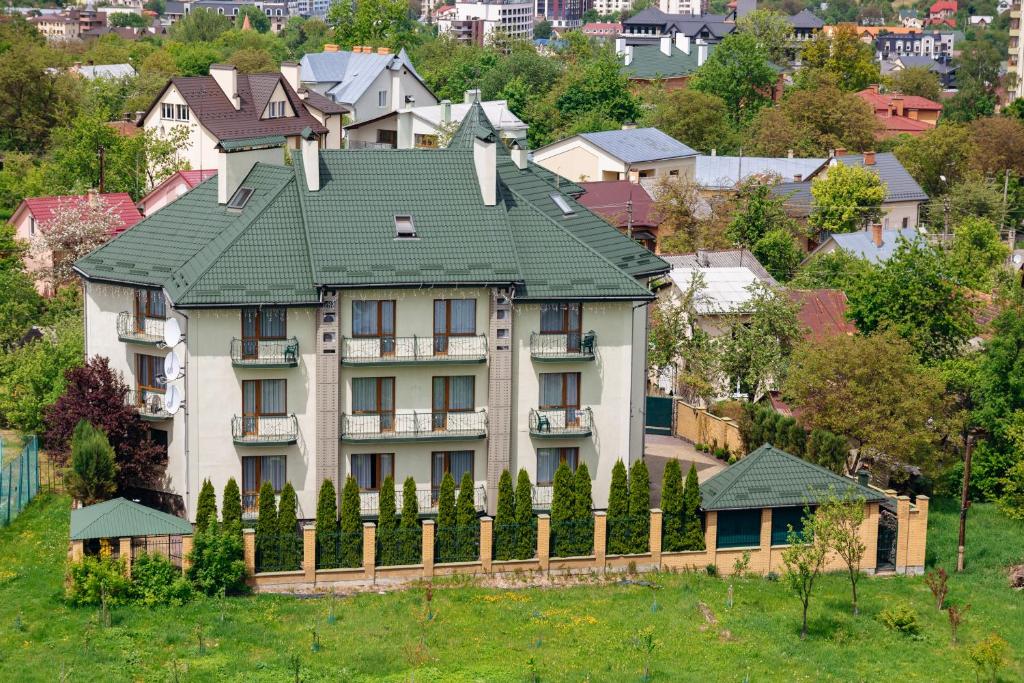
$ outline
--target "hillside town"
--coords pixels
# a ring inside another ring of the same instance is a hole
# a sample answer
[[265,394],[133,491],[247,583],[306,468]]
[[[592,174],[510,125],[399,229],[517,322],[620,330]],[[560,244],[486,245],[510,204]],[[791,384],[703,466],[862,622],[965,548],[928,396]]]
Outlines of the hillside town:
[[746,680],[1024,680],[1024,368],[1024,81],[1019,0],[840,0],[816,4],[798,0],[107,0],[82,4],[29,0],[0,9],[0,606],[2,680]]

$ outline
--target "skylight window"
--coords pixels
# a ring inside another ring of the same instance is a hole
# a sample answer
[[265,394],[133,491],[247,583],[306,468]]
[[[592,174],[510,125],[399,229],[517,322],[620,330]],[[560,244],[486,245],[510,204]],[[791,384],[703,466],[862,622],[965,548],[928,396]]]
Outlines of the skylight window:
[[239,210],[243,209],[254,192],[254,188],[243,187],[239,187],[228,201],[227,208]]
[[569,216],[575,213],[568,203],[564,196],[553,192],[550,196],[552,200],[564,215]]
[[395,233],[396,239],[408,239],[417,237],[412,215],[397,215],[394,217],[395,225]]

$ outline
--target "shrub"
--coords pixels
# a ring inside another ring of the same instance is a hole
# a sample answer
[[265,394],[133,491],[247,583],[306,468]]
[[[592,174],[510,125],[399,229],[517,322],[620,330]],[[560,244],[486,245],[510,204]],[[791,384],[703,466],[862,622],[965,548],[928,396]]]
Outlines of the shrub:
[[683,508],[684,530],[683,550],[704,550],[706,545],[699,512],[701,501],[698,478],[695,466],[692,463],[685,482],[683,493]]
[[948,574],[944,568],[940,567],[934,570],[930,570],[925,576],[925,582],[935,599],[936,609],[942,610],[945,599],[948,593]]
[[282,570],[295,570],[301,568],[302,560],[302,547],[298,530],[297,509],[297,498],[294,488],[290,482],[286,482],[282,490],[278,513],[278,538],[280,558],[280,565]]
[[241,538],[242,528],[242,517],[241,496],[239,486],[233,477],[228,480],[224,488],[222,503],[222,526],[224,531],[237,534]]
[[215,491],[212,484],[208,478],[203,482],[198,499],[195,525],[197,530],[204,531],[208,526],[211,520],[216,521],[217,517]]
[[650,481],[647,467],[642,458],[635,462],[631,468],[629,479],[629,514],[631,519],[630,552],[635,553],[643,553],[648,551],[649,547],[650,515]]
[[456,524],[455,503],[455,482],[450,472],[446,472],[442,479],[438,497],[438,513],[435,530],[436,555],[437,561],[444,561],[440,558],[452,557],[455,553],[455,528]]
[[325,559],[337,557],[337,542],[338,522],[336,489],[331,479],[325,478],[321,485],[318,496],[316,519],[316,540],[318,551],[324,558],[324,567],[331,563]]
[[71,563],[68,570],[69,576],[66,592],[67,603],[74,606],[100,605],[104,600],[109,607],[129,603],[133,596],[132,584],[126,573],[124,560],[107,557],[84,557],[81,563]]
[[470,472],[465,472],[460,483],[456,507],[456,514],[455,557],[456,561],[474,561],[479,559],[478,545],[479,539],[479,523],[474,501],[474,483]]
[[518,527],[518,536],[514,555],[516,559],[528,559],[533,558],[536,552],[536,539],[534,521],[532,487],[528,474],[524,468],[519,470],[515,495],[515,520]]
[[143,553],[133,560],[131,578],[135,600],[146,606],[167,605],[181,606],[192,598],[192,586],[179,569],[172,564],[166,557],[160,554]]
[[190,565],[187,576],[197,590],[207,595],[217,595],[222,592],[228,595],[244,593],[247,589],[245,582],[246,574],[242,540],[240,536],[229,529],[222,530],[214,521],[205,531],[194,534],[193,549],[189,555]]
[[279,530],[275,493],[273,487],[269,481],[265,481],[260,488],[258,502],[258,517],[255,530],[255,546],[258,568],[260,564],[262,555],[276,554],[277,547],[276,540]]
[[510,472],[506,469],[502,473],[499,479],[497,508],[494,523],[494,558],[498,560],[509,560],[515,557],[515,548],[516,534],[512,533],[515,522],[515,496]]
[[393,476],[389,474],[382,482],[379,495],[379,510],[376,534],[380,550],[378,560],[381,565],[390,566],[399,564],[398,560],[399,546],[397,536],[398,522],[394,481]]
[[967,653],[969,658],[976,668],[979,679],[985,679],[995,683],[998,678],[998,674],[1005,662],[1008,651],[1008,644],[1004,639],[994,633],[984,639],[969,647]]
[[915,637],[920,634],[921,626],[917,613],[912,606],[907,603],[899,603],[881,611],[879,615],[879,619],[887,628],[903,635]]
[[348,476],[343,490],[340,518],[341,546],[340,551],[341,567],[352,568],[361,566],[363,559],[362,551],[363,543],[363,535],[360,511],[359,486],[354,477]]
[[574,509],[574,490],[572,473],[567,464],[563,462],[558,467],[553,478],[553,487],[551,507],[551,528],[554,538],[551,547],[551,554],[555,556],[568,556],[572,554],[574,546],[570,530],[572,526]]
[[668,552],[684,550],[684,531],[683,482],[679,460],[669,459],[665,467],[663,479],[661,501],[661,508],[663,512],[663,550]]
[[718,572],[717,565],[712,563],[710,563],[705,566],[705,571],[708,576],[714,577],[718,576]]
[[617,460],[612,469],[607,512],[607,552],[614,555],[625,554],[629,552],[629,546],[628,541],[629,531],[626,527],[629,513],[629,498],[627,474],[625,466],[622,460]]
[[593,517],[592,484],[588,468],[585,462],[580,462],[573,476],[573,517],[576,527],[576,552],[581,555],[590,553],[593,545]]
[[72,495],[87,505],[107,499],[116,491],[116,477],[117,469],[114,452],[104,432],[96,428],[86,420],[80,420],[75,427],[71,442],[71,465],[66,477],[66,486]]
[[421,560],[422,541],[421,528],[418,518],[418,506],[415,480],[408,476],[403,485],[403,501],[402,512],[399,529],[403,539],[402,552],[399,558],[399,564],[418,564]]

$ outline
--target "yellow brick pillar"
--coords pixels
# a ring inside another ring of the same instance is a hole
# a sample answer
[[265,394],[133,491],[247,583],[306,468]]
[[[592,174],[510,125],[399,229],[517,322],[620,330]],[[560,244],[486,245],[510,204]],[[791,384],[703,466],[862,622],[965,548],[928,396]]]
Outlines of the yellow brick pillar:
[[910,514],[911,522],[908,543],[908,561],[907,572],[915,574],[922,574],[924,570],[927,535],[927,527],[929,507],[929,498],[924,495],[917,495],[915,503],[915,508]]
[[371,580],[375,580],[376,525],[373,522],[363,522],[363,561],[364,577]]
[[193,548],[193,535],[184,535],[181,540],[181,565],[183,574],[187,572],[191,566],[191,561],[189,557]]
[[595,563],[599,572],[604,573],[606,569],[607,524],[607,515],[605,511],[594,511],[594,545]]
[[480,541],[479,545],[480,557],[482,568],[485,573],[491,572],[493,556],[493,518],[486,516],[480,517]]
[[76,540],[71,542],[71,558],[73,562],[81,562],[84,557],[84,541],[80,540]]
[[132,571],[132,560],[131,537],[123,537],[119,539],[119,557],[125,564],[126,570],[128,577],[131,577]]
[[423,569],[423,576],[428,578],[434,576],[434,558],[435,536],[435,520],[424,520],[422,523],[422,549],[421,549]]
[[537,556],[541,571],[548,571],[550,560],[550,514],[539,514],[538,519],[537,542]]
[[243,530],[243,542],[244,560],[247,573],[251,576],[255,575],[256,571],[255,529],[247,528]]
[[717,511],[709,511],[705,513],[705,546],[707,554],[707,563],[717,566]]
[[865,549],[864,556],[862,560],[862,569],[872,575],[877,569],[877,555],[878,529],[880,518],[879,503],[875,502],[865,503],[865,516],[859,530],[859,538]]
[[302,527],[303,549],[303,556],[302,565],[304,573],[305,582],[315,585],[316,579],[316,530],[314,524],[307,524]]
[[752,560],[750,570],[763,575],[771,570],[771,542],[772,514],[773,512],[771,508],[762,508],[759,546],[759,550],[757,554]]
[[898,574],[905,574],[907,570],[908,560],[908,541],[910,534],[910,501],[909,496],[903,495],[897,497],[897,524],[896,563],[895,572]]
[[662,538],[663,513],[661,509],[655,508],[650,510],[650,520],[649,549],[653,566],[660,570],[661,566]]

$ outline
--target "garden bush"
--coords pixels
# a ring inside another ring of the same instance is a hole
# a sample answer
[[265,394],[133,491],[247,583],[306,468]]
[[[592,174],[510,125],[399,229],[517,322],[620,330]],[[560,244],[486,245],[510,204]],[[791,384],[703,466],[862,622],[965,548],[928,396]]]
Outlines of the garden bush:
[[696,467],[691,463],[683,489],[683,511],[684,527],[683,550],[705,550],[705,539],[700,514],[701,497]]
[[332,479],[324,479],[321,485],[318,497],[316,520],[316,540],[318,552],[323,558],[320,562],[325,566],[332,564],[327,558],[334,558],[337,553],[337,543],[338,521],[336,491]]
[[436,557],[437,561],[445,561],[440,558],[448,558],[455,555],[455,529],[456,523],[455,502],[455,482],[450,472],[446,472],[443,476],[438,496],[438,513],[435,530],[435,537]]
[[296,570],[301,568],[303,548],[298,528],[297,511],[297,498],[295,490],[290,482],[286,482],[282,490],[278,513],[278,537],[280,564],[283,570]]
[[916,637],[920,634],[921,626],[917,613],[912,606],[907,603],[900,603],[884,609],[880,612],[879,617],[880,622],[891,630],[907,636]]
[[377,560],[380,565],[390,566],[399,564],[397,555],[399,550],[397,540],[398,522],[394,481],[392,475],[387,475],[381,485],[379,496],[379,508],[376,535],[380,551]]
[[146,606],[169,605],[179,606],[185,604],[192,598],[193,590],[191,584],[178,567],[174,566],[165,556],[158,554],[143,553],[133,560],[131,581],[135,600]]
[[66,591],[67,602],[74,606],[100,605],[104,600],[109,607],[130,603],[134,596],[131,581],[127,576],[124,560],[108,557],[93,557],[87,556],[79,563],[72,563],[68,568],[69,578]]
[[247,591],[243,544],[241,537],[229,529],[223,529],[216,523],[211,523],[207,530],[194,534],[193,549],[189,555],[190,565],[187,576],[197,590],[207,595],[217,595],[223,593],[229,595],[240,594]]
[[272,485],[269,481],[265,481],[260,488],[258,502],[258,517],[255,529],[255,544],[257,571],[261,563],[261,558],[265,555],[276,555],[277,548],[276,541],[279,531],[275,493]]
[[553,538],[551,544],[551,555],[556,556],[569,556],[573,555],[574,546],[571,534],[574,508],[574,489],[572,472],[564,461],[557,468],[553,478],[553,486],[550,516],[550,522]]

